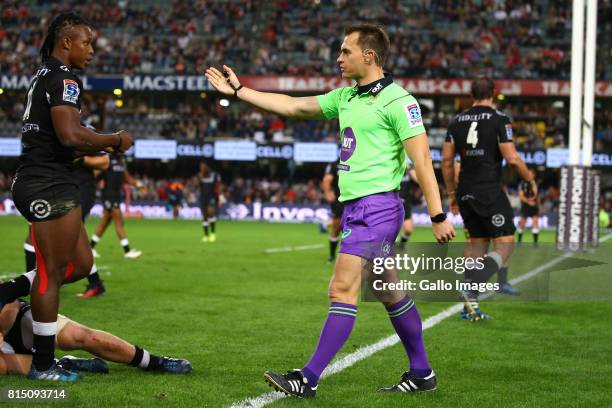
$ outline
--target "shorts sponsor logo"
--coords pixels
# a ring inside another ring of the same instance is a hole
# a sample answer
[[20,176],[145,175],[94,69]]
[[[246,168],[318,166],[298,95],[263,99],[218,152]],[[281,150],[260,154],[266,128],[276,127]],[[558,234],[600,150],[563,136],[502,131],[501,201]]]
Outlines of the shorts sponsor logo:
[[343,231],[342,232],[341,238],[344,239],[348,237],[352,232],[352,229],[348,229]]
[[419,105],[415,103],[412,104],[408,105],[407,104],[404,108],[406,112],[410,127],[413,128],[419,126],[423,124],[422,117]]
[[346,127],[343,132],[342,144],[341,148],[340,159],[342,161],[346,161],[350,159],[354,152],[356,148],[356,138],[354,132],[351,127]]
[[77,82],[73,80],[68,79],[64,79],[63,82],[64,86],[63,91],[63,95],[62,99],[67,102],[75,104],[77,103],[80,92],[80,90]]
[[51,206],[48,201],[41,199],[37,199],[32,201],[30,205],[30,212],[38,219],[43,219],[49,216],[51,212]]
[[492,224],[496,227],[501,227],[505,222],[505,217],[501,214],[496,214],[492,216],[491,220]]

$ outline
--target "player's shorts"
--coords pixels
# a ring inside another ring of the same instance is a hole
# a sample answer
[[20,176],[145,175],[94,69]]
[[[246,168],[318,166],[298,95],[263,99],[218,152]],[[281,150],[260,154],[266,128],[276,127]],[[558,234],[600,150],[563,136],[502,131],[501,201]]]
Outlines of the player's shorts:
[[57,179],[29,175],[17,174],[14,182],[12,186],[12,194],[14,203],[19,212],[30,222],[38,222],[51,220],[59,218],[65,215],[80,205],[80,197],[77,185]]
[[404,211],[404,220],[410,220],[412,217],[412,209],[408,199],[404,198],[402,199]]
[[[32,326],[33,322],[32,313],[29,304],[20,301],[20,310],[13,325],[5,337],[2,347],[2,353],[7,354],[33,354],[32,350],[33,346],[33,330]],[[68,322],[72,322],[70,319],[58,313],[57,323],[56,348],[59,335]]]
[[209,207],[217,207],[218,205],[218,197],[214,195],[205,195],[200,197],[200,206],[203,210]]
[[104,210],[106,210],[110,211],[114,209],[120,209],[121,199],[121,194],[108,194],[108,193],[102,195],[102,201]]
[[367,196],[357,199],[344,202],[344,210],[341,221],[342,239],[339,252],[354,255],[370,260],[377,257],[385,257],[391,255],[394,242],[403,223],[404,215],[403,205],[398,192],[386,192]]
[[536,206],[531,206],[527,205],[523,202],[521,205],[520,213],[522,216],[527,218],[537,216],[539,215],[539,208],[536,204]]
[[332,212],[332,218],[341,218],[343,213],[344,205],[344,204],[336,200],[334,202],[330,204],[331,214]]
[[96,196],[96,192],[95,187],[83,186],[79,186],[80,199],[82,214],[82,220],[85,221],[89,214],[95,203]]
[[182,201],[183,200],[176,198],[178,199],[169,199],[168,201],[168,205],[172,207],[176,207],[181,205]]
[[514,234],[515,228],[513,220],[514,214],[506,194],[501,189],[487,192],[486,194],[479,194],[459,193],[458,198],[459,209],[465,226],[471,238],[495,238]]

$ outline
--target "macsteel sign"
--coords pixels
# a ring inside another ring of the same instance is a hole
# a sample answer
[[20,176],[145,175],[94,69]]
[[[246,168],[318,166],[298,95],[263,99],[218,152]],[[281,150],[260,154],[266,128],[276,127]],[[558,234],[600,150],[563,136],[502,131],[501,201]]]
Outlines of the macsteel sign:
[[[109,91],[117,88],[129,91],[165,92],[174,91],[209,91],[214,90],[202,75],[97,75],[81,77],[85,90],[100,91]],[[315,76],[311,77],[295,76],[246,76],[240,78],[243,85],[260,90],[283,92],[323,92],[343,86],[352,86],[353,82],[334,76]],[[534,80],[496,80],[496,89],[503,94],[513,96],[570,96],[570,85],[569,81],[552,80],[548,81]],[[401,78],[397,77],[394,81],[412,93],[418,95],[444,95],[465,96],[470,94],[471,81],[462,79],[431,79]],[[0,73],[0,87],[6,89],[27,90],[32,76]],[[597,81],[595,87],[596,96],[607,98],[612,97],[612,81]]]

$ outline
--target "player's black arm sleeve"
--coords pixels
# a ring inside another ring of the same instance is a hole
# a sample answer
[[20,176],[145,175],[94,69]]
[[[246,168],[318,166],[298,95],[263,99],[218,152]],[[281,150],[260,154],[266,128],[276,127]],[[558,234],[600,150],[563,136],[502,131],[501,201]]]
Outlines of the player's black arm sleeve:
[[107,134],[99,134],[81,125],[79,111],[74,107],[65,105],[51,106],[51,118],[55,132],[59,140],[64,146],[71,147],[84,152],[96,152],[107,148],[111,148],[120,144],[120,137],[119,133]]

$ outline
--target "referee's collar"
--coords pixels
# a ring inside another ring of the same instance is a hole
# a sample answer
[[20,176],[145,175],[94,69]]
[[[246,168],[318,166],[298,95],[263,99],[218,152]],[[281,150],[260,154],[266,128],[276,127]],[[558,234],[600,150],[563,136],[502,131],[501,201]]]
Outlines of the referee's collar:
[[355,85],[356,95],[361,95],[366,93],[370,93],[373,97],[374,96],[378,95],[384,88],[393,83],[393,79],[390,73],[385,72],[383,78],[377,80],[367,84],[363,85]]

